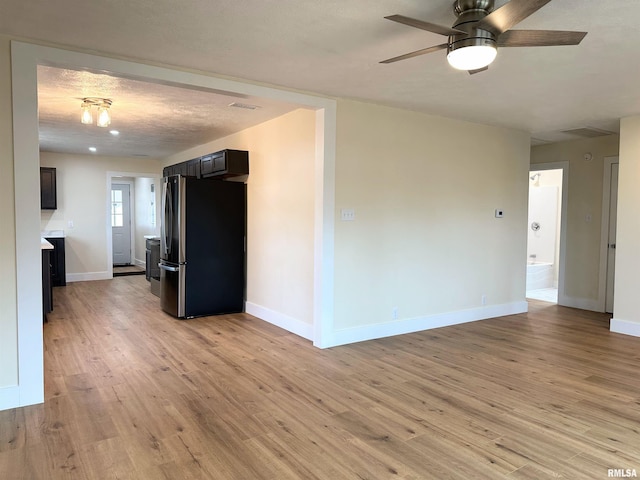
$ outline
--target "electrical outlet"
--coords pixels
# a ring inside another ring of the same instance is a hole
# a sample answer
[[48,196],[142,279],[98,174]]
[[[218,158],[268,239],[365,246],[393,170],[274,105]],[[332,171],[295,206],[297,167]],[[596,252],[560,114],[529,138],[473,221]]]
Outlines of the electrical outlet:
[[487,296],[483,294],[481,297],[481,303],[483,306],[486,305],[487,301]]
[[73,220],[69,220],[68,223],[68,228],[74,228],[74,222]]
[[392,312],[392,320],[397,320],[398,318],[398,307],[393,307]]

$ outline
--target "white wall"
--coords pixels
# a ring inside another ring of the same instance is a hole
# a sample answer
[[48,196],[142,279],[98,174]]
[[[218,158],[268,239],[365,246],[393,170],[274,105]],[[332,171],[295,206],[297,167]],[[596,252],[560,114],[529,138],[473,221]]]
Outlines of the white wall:
[[[340,101],[338,105],[336,167],[335,300],[335,342],[342,343],[500,315],[525,310],[525,276],[529,135],[523,132],[486,126],[351,101]],[[355,209],[355,221],[340,221],[340,209]],[[504,209],[504,218],[494,218],[495,209]]]
[[[567,220],[564,289],[565,305],[593,310],[604,311],[602,276],[600,271],[602,204],[604,157],[618,155],[619,139],[618,135],[607,136],[569,141],[531,147],[531,170],[535,170],[537,165],[546,163],[569,162]],[[585,160],[585,153],[591,153],[591,160]]]
[[[107,236],[108,208],[107,196],[108,190],[107,172],[136,172],[160,175],[161,169],[159,161],[152,159],[106,157],[91,155],[76,155],[41,152],[40,160],[41,166],[56,167],[58,206],[57,210],[41,212],[41,230],[64,230],[66,235],[65,246],[67,280],[71,281],[110,278],[110,267]],[[73,221],[74,227],[69,229],[69,221]],[[143,239],[136,243],[142,243],[144,248]]]
[[638,306],[638,293],[640,289],[640,251],[638,244],[640,237],[640,216],[637,209],[640,204],[640,189],[638,185],[640,178],[640,116],[621,119],[619,165],[617,235],[614,310],[611,326],[611,331],[640,336],[640,310]]
[[[134,215],[135,219],[134,228],[135,245],[134,260],[132,263],[142,265],[146,264],[146,244],[144,236],[149,235],[158,235],[160,226],[153,222],[156,218],[155,211],[157,207],[156,195],[159,191],[158,189],[157,180],[147,177],[138,177],[134,179]],[[154,187],[154,193],[150,192],[152,184]]]
[[8,38],[0,36],[0,220],[2,226],[2,235],[0,235],[0,264],[4,266],[0,279],[0,364],[0,388],[17,385],[18,381],[18,360],[16,286],[16,231],[15,222],[13,145],[11,79],[10,43]]
[[247,311],[270,322],[277,324],[306,338],[313,338],[314,250],[314,211],[315,111],[299,109],[293,112],[217,141],[191,149],[163,161],[168,165],[227,148],[249,151],[250,173],[247,182],[248,211],[247,218]]
[[[544,251],[540,256],[536,257],[536,261],[553,263],[553,276],[554,286],[558,286],[559,274],[562,201],[563,169],[554,170],[530,171],[530,176],[541,174],[529,183],[529,210],[528,233],[527,260],[532,261],[531,256],[536,248],[536,239],[544,238],[548,250]],[[532,217],[532,197],[538,189],[555,189],[555,195],[547,193],[549,197],[545,205],[540,206],[542,213],[545,217],[545,226],[535,233],[531,228],[531,222],[536,221]]]

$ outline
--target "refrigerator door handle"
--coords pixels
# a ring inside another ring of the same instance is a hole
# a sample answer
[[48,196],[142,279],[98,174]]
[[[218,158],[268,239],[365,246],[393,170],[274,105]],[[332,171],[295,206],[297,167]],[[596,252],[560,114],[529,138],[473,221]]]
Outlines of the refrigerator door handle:
[[159,263],[158,266],[161,269],[171,272],[178,272],[180,271],[180,267],[174,267]]
[[173,227],[173,210],[172,189],[168,179],[163,184],[162,207],[164,219],[161,226],[162,230],[162,237],[164,244],[164,256],[168,257],[171,252],[172,247]]

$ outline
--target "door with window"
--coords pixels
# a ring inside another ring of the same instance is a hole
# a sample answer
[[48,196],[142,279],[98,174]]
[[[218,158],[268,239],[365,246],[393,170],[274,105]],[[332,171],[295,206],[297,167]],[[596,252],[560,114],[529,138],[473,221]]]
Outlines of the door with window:
[[131,224],[130,201],[130,184],[112,184],[111,191],[111,217],[112,235],[113,257],[113,265],[127,265],[131,264]]

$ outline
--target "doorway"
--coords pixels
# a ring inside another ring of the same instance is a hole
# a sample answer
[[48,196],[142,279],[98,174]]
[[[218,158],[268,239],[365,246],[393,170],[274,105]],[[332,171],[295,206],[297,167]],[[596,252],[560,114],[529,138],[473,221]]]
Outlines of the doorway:
[[112,244],[113,248],[112,257],[112,262],[114,266],[123,265],[130,265],[132,256],[131,249],[132,245],[131,238],[132,234],[131,221],[131,184],[113,183],[111,189],[111,210],[110,215],[112,235]]
[[606,313],[613,313],[614,307],[615,273],[616,249],[618,182],[619,161],[617,157],[607,157],[604,159],[603,192],[603,202],[601,248],[601,275],[600,279],[601,289],[600,295],[601,301],[601,305]]
[[526,297],[551,303],[559,304],[559,287],[564,276],[562,265],[563,252],[562,245],[563,221],[563,195],[565,179],[565,173],[563,168],[551,168],[546,164],[546,168],[537,168],[529,172],[529,195],[526,278]]

